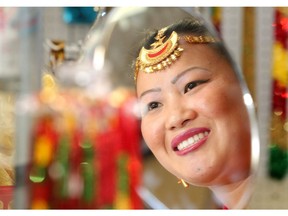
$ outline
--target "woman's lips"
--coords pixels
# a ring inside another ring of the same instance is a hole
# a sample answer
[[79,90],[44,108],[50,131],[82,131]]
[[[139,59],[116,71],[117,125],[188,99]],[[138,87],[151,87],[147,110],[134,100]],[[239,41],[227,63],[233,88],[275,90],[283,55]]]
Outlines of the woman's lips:
[[179,155],[183,155],[188,153],[197,149],[205,143],[210,132],[210,129],[206,128],[192,128],[177,136],[172,140],[172,149]]

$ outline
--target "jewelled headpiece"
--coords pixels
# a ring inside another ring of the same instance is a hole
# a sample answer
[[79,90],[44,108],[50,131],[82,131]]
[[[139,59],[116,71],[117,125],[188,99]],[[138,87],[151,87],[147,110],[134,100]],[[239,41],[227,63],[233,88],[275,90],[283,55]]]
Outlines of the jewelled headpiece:
[[152,49],[147,49],[143,46],[136,61],[134,76],[134,80],[136,81],[138,73],[140,70],[146,73],[151,73],[159,71],[165,69],[178,59],[181,55],[184,49],[180,47],[178,42],[182,38],[188,43],[195,43],[193,44],[202,43],[211,43],[216,42],[215,38],[211,36],[196,36],[188,35],[180,37],[175,31],[172,32],[169,38],[165,41],[166,36],[164,34],[167,28],[167,27],[158,31],[158,33],[155,38],[156,41],[150,45]]

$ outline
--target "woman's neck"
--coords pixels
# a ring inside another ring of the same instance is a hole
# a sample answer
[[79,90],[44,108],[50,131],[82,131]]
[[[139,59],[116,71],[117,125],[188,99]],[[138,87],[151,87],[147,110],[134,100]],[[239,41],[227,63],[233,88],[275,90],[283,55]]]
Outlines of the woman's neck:
[[238,182],[232,183],[227,185],[219,186],[215,186],[209,187],[213,192],[218,199],[229,209],[243,209],[247,206],[249,198],[251,194],[252,189],[251,186],[251,176],[247,178]]

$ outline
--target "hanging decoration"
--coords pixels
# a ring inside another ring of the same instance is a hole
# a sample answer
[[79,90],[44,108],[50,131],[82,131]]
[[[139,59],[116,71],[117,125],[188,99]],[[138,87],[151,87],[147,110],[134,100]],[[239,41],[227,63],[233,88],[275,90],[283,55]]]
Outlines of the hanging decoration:
[[222,12],[222,8],[220,7],[211,7],[211,20],[215,28],[218,32],[220,35],[221,33],[221,24]]
[[139,209],[143,208],[141,200],[136,191],[141,182],[141,169],[140,134],[138,118],[134,115],[133,108],[137,102],[131,90],[123,88],[115,89],[105,98],[91,98],[82,90],[71,88],[59,88],[51,74],[44,74],[43,79],[43,88],[41,92],[33,97],[33,125],[31,133],[32,158],[27,179],[29,186],[29,208],[36,209]]
[[14,163],[13,162],[15,150],[14,152],[14,135],[15,131],[14,124],[15,112],[14,107],[15,95],[7,92],[0,91],[0,111],[1,109],[0,116],[0,209],[11,209],[13,201],[13,194],[15,179]]
[[242,44],[242,69],[245,80],[250,93],[253,99],[256,99],[255,92],[255,85],[254,87],[255,79],[255,72],[254,74],[255,68],[255,8],[253,7],[244,7],[243,10],[243,22],[242,39],[243,37]]
[[287,114],[288,106],[288,8],[275,8],[275,20],[273,25],[274,29],[274,35],[275,41],[273,47],[273,71],[272,78],[273,76],[272,89],[272,105],[271,128],[271,140],[268,171],[271,178],[280,180],[285,178],[288,171],[288,118]]
[[92,7],[64,7],[63,10],[63,19],[65,23],[70,24],[92,24],[95,20],[97,16],[97,12],[96,8]]

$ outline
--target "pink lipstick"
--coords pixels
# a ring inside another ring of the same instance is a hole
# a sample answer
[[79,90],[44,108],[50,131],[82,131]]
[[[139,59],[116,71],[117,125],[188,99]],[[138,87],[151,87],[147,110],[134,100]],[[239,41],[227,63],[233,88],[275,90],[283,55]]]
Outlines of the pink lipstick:
[[171,145],[172,143],[172,149],[179,155],[184,155],[190,152],[194,151],[204,144],[206,141],[210,132],[210,129],[206,128],[192,128],[179,135],[178,135],[174,138],[173,139]]

